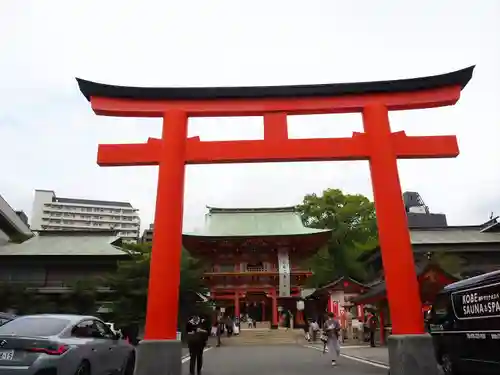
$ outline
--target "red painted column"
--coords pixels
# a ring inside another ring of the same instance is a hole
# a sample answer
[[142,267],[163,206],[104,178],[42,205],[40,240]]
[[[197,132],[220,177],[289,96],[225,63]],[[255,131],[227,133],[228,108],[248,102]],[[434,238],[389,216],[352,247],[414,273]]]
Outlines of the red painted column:
[[151,340],[176,339],[180,276],[180,263],[181,257],[185,162],[185,155],[187,135],[187,114],[181,111],[169,111],[164,114],[162,137],[162,152],[159,166],[155,218],[155,227],[151,257],[145,333],[145,340]]
[[240,316],[240,304],[239,295],[239,291],[236,291],[235,294],[234,302],[235,306],[235,317],[239,318]]
[[266,321],[266,306],[265,301],[263,301],[261,302],[262,306],[262,321]]
[[279,321],[278,316],[278,308],[277,297],[275,293],[272,296],[271,294],[272,302],[272,324],[274,325],[278,325]]
[[331,294],[329,294],[327,304],[327,312],[330,313],[334,312],[334,302],[333,298]]
[[424,326],[421,311],[421,304],[411,243],[400,183],[396,156],[393,149],[388,111],[384,105],[375,103],[364,108],[363,113],[363,121],[365,133],[370,146],[370,168],[374,197],[385,278],[394,334],[424,334]]
[[303,325],[305,323],[304,320],[304,312],[301,310],[297,310],[296,316],[295,317],[295,321],[296,325]]

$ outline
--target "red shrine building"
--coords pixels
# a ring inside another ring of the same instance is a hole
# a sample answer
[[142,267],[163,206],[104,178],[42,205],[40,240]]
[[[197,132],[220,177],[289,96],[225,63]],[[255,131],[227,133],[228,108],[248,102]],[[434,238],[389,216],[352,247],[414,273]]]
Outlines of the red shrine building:
[[[445,286],[459,280],[458,278],[445,271],[439,264],[432,261],[425,261],[416,265],[416,272],[420,296],[422,303],[422,314],[429,310],[434,302],[437,295]],[[371,306],[377,313],[379,324],[379,339],[382,344],[386,343],[387,336],[391,334],[392,328],[392,320],[390,316],[387,294],[386,284],[384,280],[381,280],[377,283],[373,284],[362,294],[348,298],[349,301],[357,306],[357,311],[363,310],[366,307]]]
[[202,231],[183,234],[183,245],[192,255],[207,262],[208,268],[203,277],[210,290],[210,296],[217,306],[225,308],[225,313],[232,316],[247,314],[256,321],[269,322],[271,327],[277,327],[279,320],[279,311],[289,311],[294,315],[294,325],[304,324],[303,312],[297,309],[297,301],[301,300],[302,287],[307,278],[313,273],[303,266],[305,260],[313,255],[327,242],[331,235],[331,231],[308,228],[303,225],[299,214],[294,207],[266,208],[218,208],[210,207]]
[[325,311],[333,313],[342,320],[345,318],[347,312],[351,313],[353,317],[363,320],[364,314],[363,305],[358,305],[355,312],[352,310],[355,305],[351,300],[368,291],[370,287],[356,280],[349,277],[342,276],[328,284],[316,289],[307,299],[316,303],[307,305],[306,309],[308,313],[316,318],[320,318]]

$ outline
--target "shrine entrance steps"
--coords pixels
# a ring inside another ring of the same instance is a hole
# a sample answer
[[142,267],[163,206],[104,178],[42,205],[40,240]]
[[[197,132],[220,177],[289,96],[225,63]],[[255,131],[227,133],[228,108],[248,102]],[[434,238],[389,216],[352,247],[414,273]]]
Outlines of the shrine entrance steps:
[[256,328],[259,329],[270,329],[271,327],[271,322],[268,322],[265,321],[261,322],[256,322]]
[[283,329],[255,328],[245,329],[247,328],[242,328],[239,335],[228,338],[224,338],[224,343],[231,346],[252,345],[264,346],[267,345],[302,345],[306,344],[304,330],[300,329],[291,329],[287,330]]

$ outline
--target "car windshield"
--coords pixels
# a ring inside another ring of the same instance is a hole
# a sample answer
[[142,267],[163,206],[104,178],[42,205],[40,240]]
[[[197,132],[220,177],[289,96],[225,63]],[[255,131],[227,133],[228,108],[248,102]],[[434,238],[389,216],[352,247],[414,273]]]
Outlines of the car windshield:
[[22,317],[10,321],[0,326],[0,335],[12,335],[21,336],[40,337],[53,336],[59,334],[70,322],[69,320],[55,317]]

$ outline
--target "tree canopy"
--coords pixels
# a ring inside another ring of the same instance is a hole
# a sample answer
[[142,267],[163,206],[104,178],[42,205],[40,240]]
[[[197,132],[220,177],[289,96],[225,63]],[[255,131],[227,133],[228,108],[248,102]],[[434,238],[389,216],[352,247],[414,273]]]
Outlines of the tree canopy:
[[305,196],[302,202],[297,208],[301,215],[304,225],[314,228],[323,229],[332,229],[332,235],[325,247],[307,262],[314,272],[314,276],[310,278],[310,286],[316,287],[321,286],[340,276],[348,276],[360,280],[365,280],[368,276],[363,264],[356,259],[364,251],[372,249],[378,245],[378,235],[374,203],[362,195],[344,194],[340,189],[326,189],[321,195],[311,194]]
[[[103,280],[103,283],[113,291],[111,297],[112,302],[110,307],[113,311],[113,321],[119,324],[142,323],[145,318],[147,299],[147,295],[149,276],[149,267],[151,255],[151,244],[130,244],[125,246],[130,256],[130,260],[119,262],[116,272]],[[183,321],[186,314],[190,314],[195,307],[196,293],[203,292],[202,278],[203,268],[203,264],[199,261],[195,259],[183,248],[181,262],[180,292],[179,303],[180,308],[179,315],[180,321]]]

